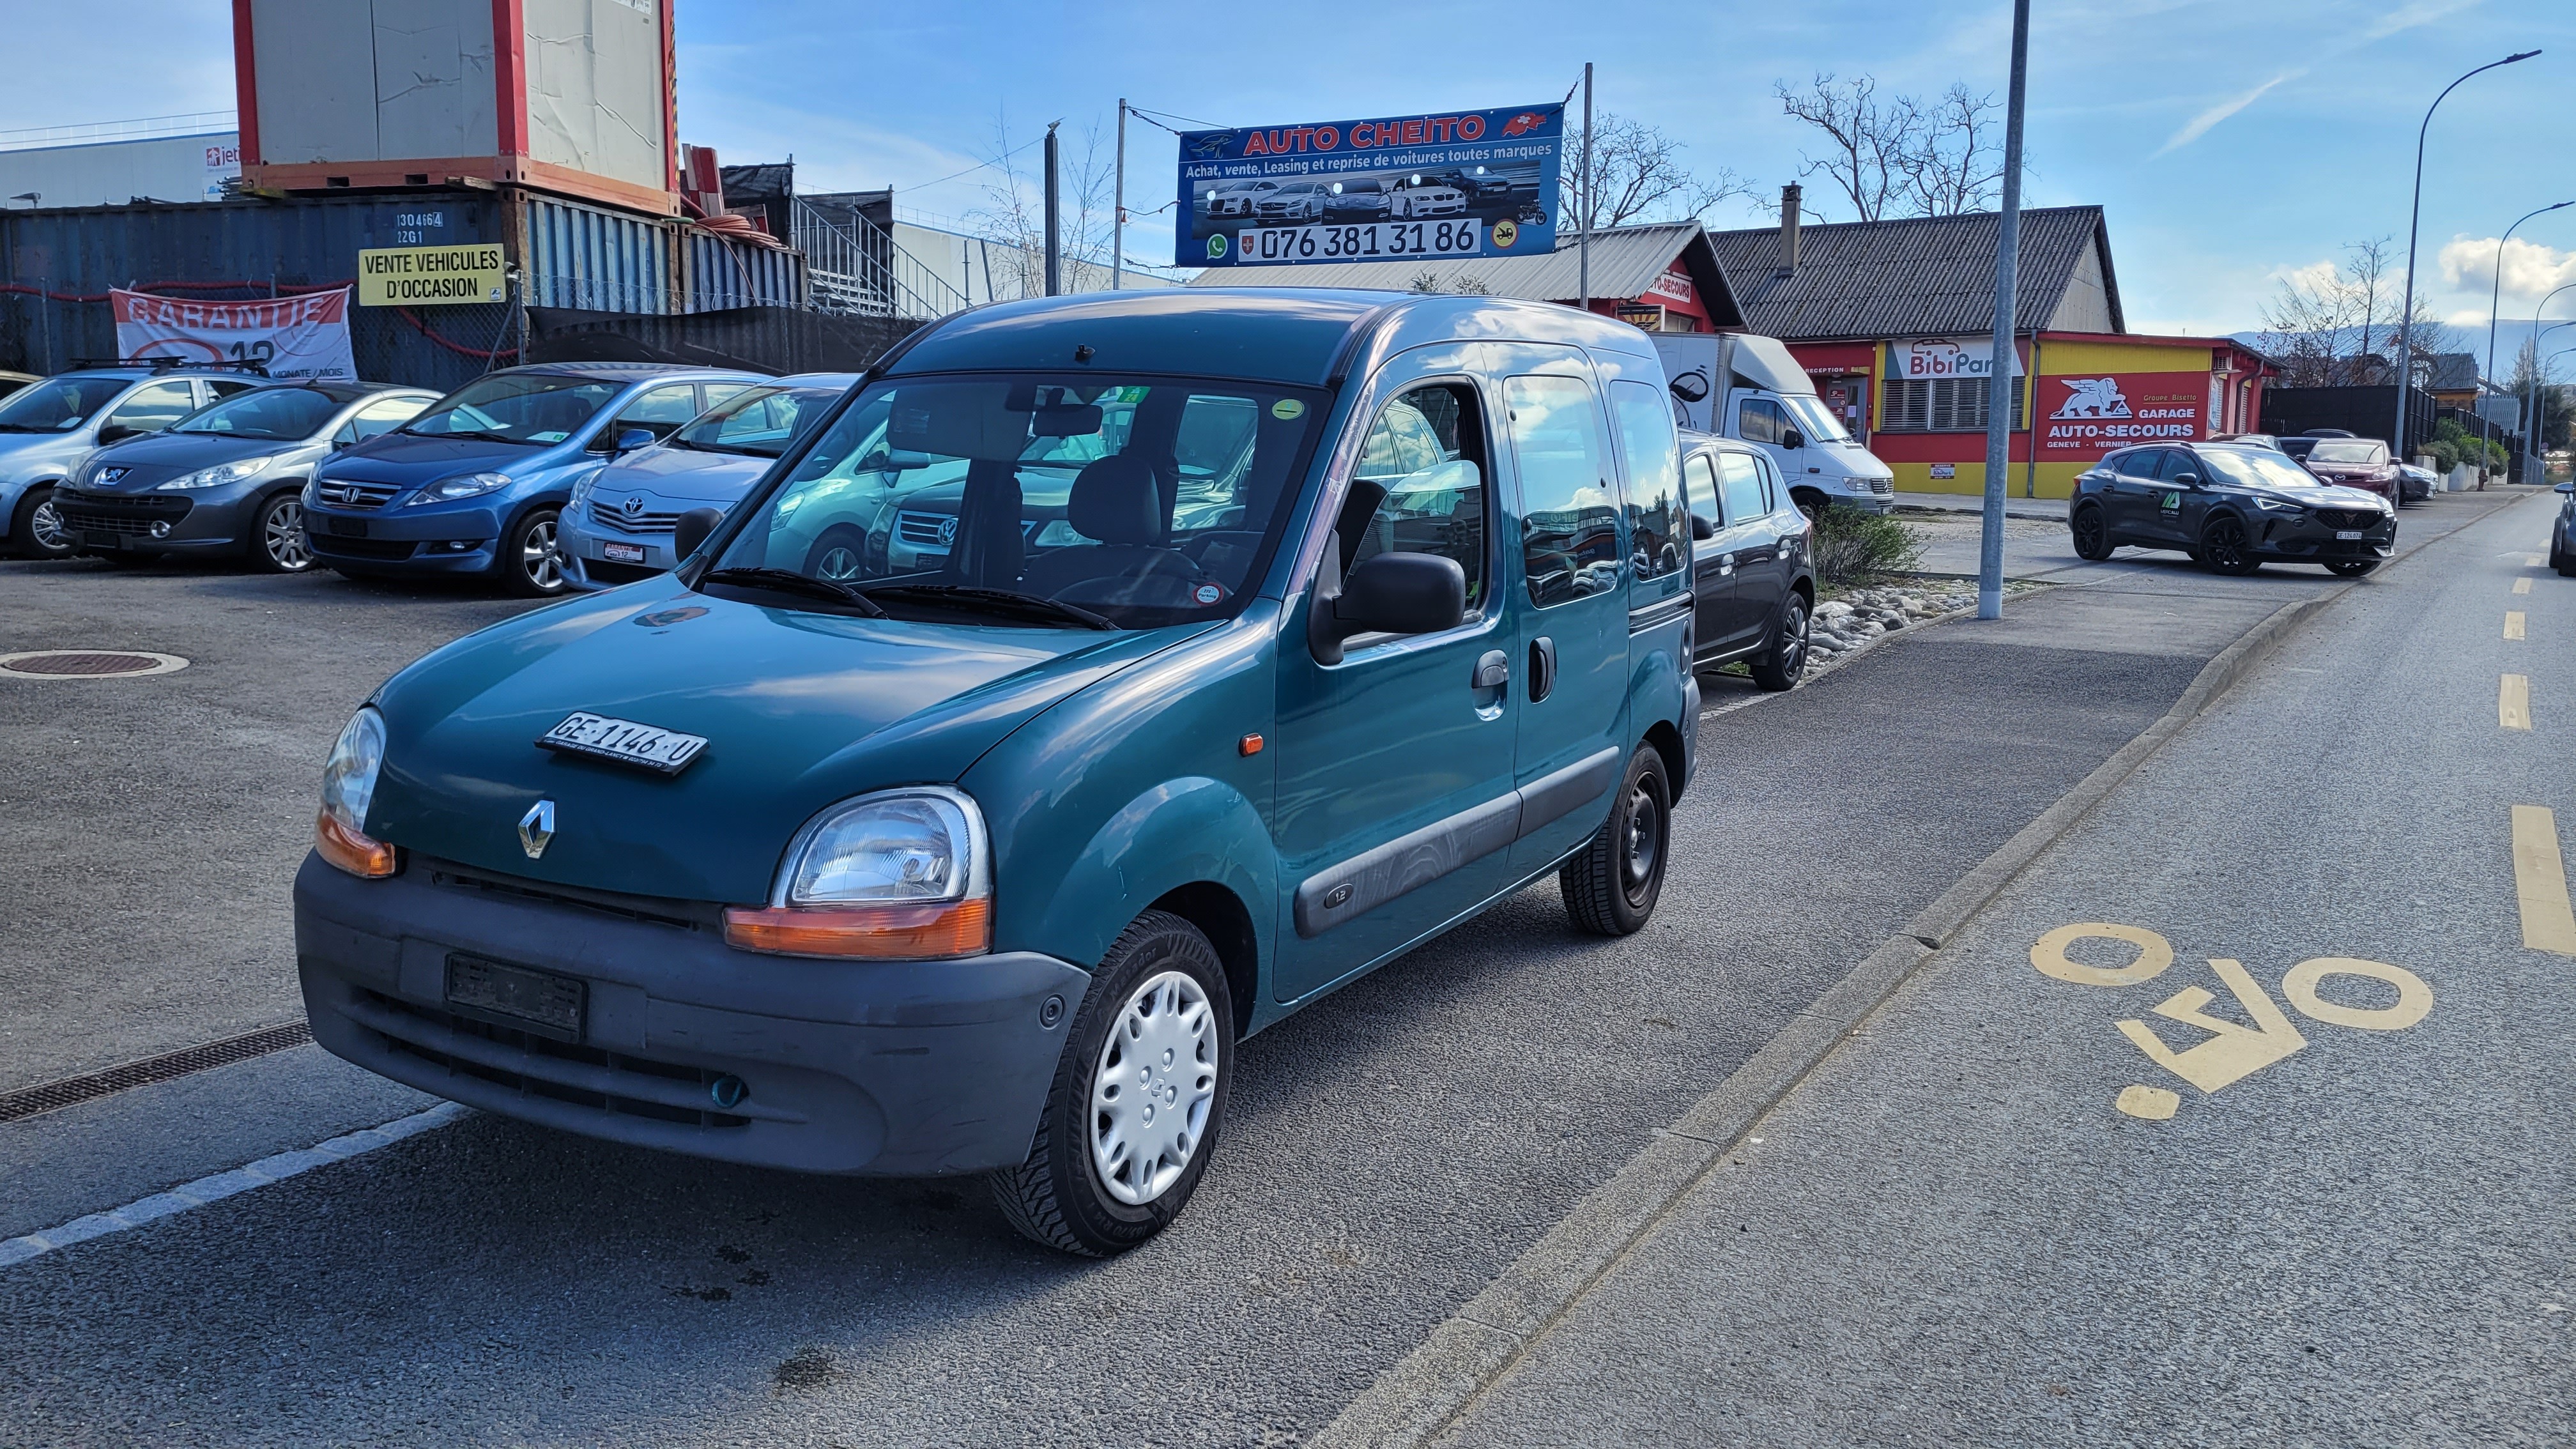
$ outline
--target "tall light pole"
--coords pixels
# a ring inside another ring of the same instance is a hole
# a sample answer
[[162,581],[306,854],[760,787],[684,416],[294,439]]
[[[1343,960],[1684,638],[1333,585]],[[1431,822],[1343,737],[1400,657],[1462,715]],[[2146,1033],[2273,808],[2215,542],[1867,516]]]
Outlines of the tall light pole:
[[2413,297],[2412,286],[2417,255],[2422,167],[2426,137],[2434,111],[2451,92],[2468,79],[2487,70],[2529,59],[2541,53],[2537,48],[2477,67],[2454,80],[2438,95],[2419,126],[2419,139],[2410,212],[2409,252],[2401,314],[2401,327],[2397,350],[2395,421],[2391,441],[2391,456],[2403,461],[2408,398],[2412,373],[2410,344]]
[[2014,0],[2004,161],[1999,217],[1989,401],[1977,616],[1982,621],[2000,619],[2003,590],[2003,524],[2014,379],[2013,374],[2018,241],[2030,0]]
[[[2492,379],[2500,293],[2501,263],[2505,247],[2515,229],[2534,217],[2576,204],[2576,199],[2536,209],[2526,214],[2506,229],[2498,244],[2491,297],[2490,318],[2490,337],[2480,395],[2483,396],[2483,381]],[[2482,407],[2480,413],[2480,436],[2483,443],[2487,437],[2489,422]],[[2480,488],[2483,489],[2487,468],[2483,456],[2480,461]]]
[[[2536,420],[2528,434],[2530,455],[2539,472],[2536,481],[2540,486],[2548,486],[2545,447],[2539,442],[2540,428]],[[2546,374],[2549,363],[2576,350],[2572,348],[2552,353],[2544,360],[2536,360],[2534,397],[2535,405],[2540,402],[2546,387]]]
[[2540,350],[2540,339],[2562,327],[2576,325],[2576,318],[2538,329],[2535,317],[2535,332],[2531,340],[2534,369],[2533,378],[2529,390],[2523,432],[2526,482],[2533,466],[2543,459],[2543,451],[2539,444],[2542,420],[2541,407],[2543,399],[2545,368]]
[[1045,296],[1059,296],[1061,289],[1061,269],[1058,123],[1050,122],[1045,135],[1043,156],[1044,170],[1043,202],[1044,224],[1043,257],[1043,279]]
[[[2534,331],[2529,340],[2537,367],[2539,335],[2543,335],[2540,326],[2541,318],[2550,302],[2563,293],[2576,289],[2576,282],[2560,286],[2544,296],[2535,311],[2532,323]],[[2524,416],[2520,419],[2524,453],[2527,459],[2534,451],[2531,445],[2537,430],[2535,421],[2526,403]]]
[[[1110,290],[1122,290],[1123,278],[1124,171],[1125,155],[1124,140],[1128,103],[1119,97],[1116,130],[1113,199],[1113,237]],[[2492,338],[2491,334],[2490,359],[2492,352]]]

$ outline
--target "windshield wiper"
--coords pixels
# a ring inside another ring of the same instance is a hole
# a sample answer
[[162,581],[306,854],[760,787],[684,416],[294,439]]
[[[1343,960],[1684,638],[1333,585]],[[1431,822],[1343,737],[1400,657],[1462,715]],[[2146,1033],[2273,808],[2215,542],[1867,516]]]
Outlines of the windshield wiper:
[[922,598],[925,602],[954,603],[964,607],[1060,620],[1097,630],[1116,631],[1120,627],[1107,618],[1076,606],[1043,597],[996,588],[932,583],[887,583],[868,588],[866,594]]
[[407,426],[398,430],[409,435],[446,439],[469,439],[494,441],[518,444],[528,444],[529,440],[513,437],[503,433],[484,430],[463,430],[428,432]]
[[889,616],[883,608],[857,590],[835,581],[813,577],[791,570],[762,566],[736,566],[712,570],[698,579],[700,584],[716,583],[794,594],[845,604],[867,617],[884,618]]
[[0,423],[0,432],[19,433],[51,433],[69,430],[58,426],[14,423]]

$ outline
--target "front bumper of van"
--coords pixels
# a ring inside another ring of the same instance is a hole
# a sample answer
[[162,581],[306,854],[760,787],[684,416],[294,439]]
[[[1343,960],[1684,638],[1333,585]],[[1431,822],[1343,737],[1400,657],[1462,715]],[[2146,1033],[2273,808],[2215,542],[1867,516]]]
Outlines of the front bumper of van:
[[1029,951],[932,962],[815,960],[738,951],[725,944],[713,907],[575,892],[413,856],[391,879],[361,881],[308,854],[294,887],[298,965],[314,1038],[328,1050],[376,1073],[471,1107],[579,1134],[732,1162],[816,1173],[928,1175],[982,1171],[1025,1161],[1088,973]]

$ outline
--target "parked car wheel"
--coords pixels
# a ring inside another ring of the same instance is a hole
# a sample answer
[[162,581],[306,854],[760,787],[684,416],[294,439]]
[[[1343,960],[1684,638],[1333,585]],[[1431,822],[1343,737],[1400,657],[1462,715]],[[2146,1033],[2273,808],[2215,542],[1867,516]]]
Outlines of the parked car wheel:
[[506,537],[495,565],[508,592],[523,597],[549,597],[562,593],[566,584],[558,552],[558,509],[540,508],[525,515]]
[[2199,560],[2213,572],[2223,575],[2240,576],[2252,574],[2260,567],[2260,561],[2253,556],[2243,522],[2230,514],[2220,513],[2204,526],[2200,542]]
[[1642,928],[1654,909],[1666,869],[1670,839],[1670,791],[1661,754],[1651,744],[1637,747],[1614,797],[1609,817],[1589,845],[1559,870],[1560,894],[1576,927],[1600,935],[1623,936]]
[[2331,573],[2340,578],[2359,578],[2372,572],[2378,567],[2379,559],[2362,559],[2330,561],[2326,566]]
[[269,499],[257,513],[247,551],[253,567],[260,572],[288,574],[310,571],[316,559],[306,534],[299,495],[291,490]]
[[1161,1231],[1185,1206],[1213,1153],[1228,1097],[1234,1015],[1222,965],[1206,937],[1185,919],[1148,909],[1123,931],[1107,952],[1076,1015],[1027,1161],[994,1174],[991,1182],[1002,1213],[1019,1232],[1042,1245],[1080,1256],[1104,1257],[1135,1247]]
[[805,572],[813,577],[838,582],[856,580],[865,573],[866,536],[863,530],[849,524],[840,524],[827,529],[818,539],[808,557]]
[[43,559],[64,558],[78,551],[76,542],[64,524],[51,487],[30,488],[22,498],[8,539],[22,556]]
[[2074,547],[2078,557],[2088,561],[2103,561],[2111,557],[2116,546],[2109,540],[2104,512],[2099,505],[2089,504],[2077,510],[2070,523]]
[[1820,521],[1821,516],[1830,505],[1830,499],[1822,491],[1801,488],[1792,490],[1792,501],[1797,510],[1812,523]]
[[1749,662],[1748,670],[1757,687],[1770,693],[1793,689],[1802,676],[1807,659],[1812,617],[1808,601],[1803,593],[1793,589],[1784,601],[1775,626],[1772,646],[1764,655]]
[[2550,561],[2553,568],[2562,577],[2576,577],[2576,553],[2559,553],[2552,555]]

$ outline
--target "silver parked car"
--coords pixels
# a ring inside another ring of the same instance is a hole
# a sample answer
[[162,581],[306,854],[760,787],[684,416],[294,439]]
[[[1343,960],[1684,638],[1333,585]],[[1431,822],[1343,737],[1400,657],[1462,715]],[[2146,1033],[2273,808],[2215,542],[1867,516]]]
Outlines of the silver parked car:
[[0,400],[0,523],[9,545],[23,557],[62,558],[78,552],[79,544],[64,528],[54,501],[55,492],[100,445],[161,430],[219,398],[267,385],[266,378],[237,369],[142,362],[75,369],[30,385]]

